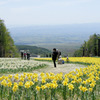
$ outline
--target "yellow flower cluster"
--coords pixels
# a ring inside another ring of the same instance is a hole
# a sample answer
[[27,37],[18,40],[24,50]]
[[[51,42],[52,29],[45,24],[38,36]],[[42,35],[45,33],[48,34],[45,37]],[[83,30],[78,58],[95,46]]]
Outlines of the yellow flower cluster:
[[7,85],[7,83],[5,79],[1,82],[1,86],[2,85],[6,87]]
[[[39,78],[37,73],[23,73],[23,75],[15,74],[13,77],[12,75],[4,76],[0,77],[0,82],[1,80],[0,85],[1,85],[5,87],[8,87],[6,86],[11,87],[12,87],[13,92],[16,92],[17,91],[19,86],[21,86],[22,88],[22,86],[28,89],[29,88],[33,86],[35,84],[33,83],[38,83],[38,80]],[[61,73],[56,75],[53,73],[48,74],[50,73],[43,74],[45,73],[41,73],[41,79],[40,79],[42,84],[43,84],[45,85],[38,86],[37,84],[36,89],[37,90],[39,91],[40,89],[44,90],[46,88],[57,88],[58,84],[57,85],[57,81],[59,81],[63,80],[63,74]],[[51,80],[48,84],[47,80]]]
[[13,88],[12,87],[13,92],[16,92],[18,89],[18,85],[15,81]]
[[73,84],[68,84],[68,86],[69,90],[73,90],[74,88]]
[[[100,58],[88,57],[69,57],[69,61],[72,62],[79,62],[92,64],[97,65],[99,64],[100,66]],[[33,58],[36,60],[40,60],[43,61],[41,60],[51,61],[53,59],[51,58]],[[65,61],[68,59],[66,58],[61,58]]]
[[[87,87],[85,87],[81,85],[79,88],[81,91],[86,92],[88,90]],[[89,91],[90,91],[90,90],[89,89]]]

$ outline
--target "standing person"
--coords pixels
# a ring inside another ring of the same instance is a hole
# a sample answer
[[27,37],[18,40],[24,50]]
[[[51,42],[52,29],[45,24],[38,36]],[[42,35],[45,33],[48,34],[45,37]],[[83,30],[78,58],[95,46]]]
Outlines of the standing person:
[[24,60],[26,60],[26,56],[27,56],[26,52],[24,52]]
[[57,53],[56,48],[53,49],[52,58],[54,65],[55,68],[56,66],[56,62],[58,54],[58,51]]
[[58,51],[58,59],[59,59],[61,55],[61,51]]
[[30,53],[27,53],[27,60],[30,60]]
[[58,50],[58,49],[56,50],[58,53],[58,59],[59,59],[61,55],[61,51]]
[[23,59],[23,55],[24,55],[22,51],[21,53],[21,59]]

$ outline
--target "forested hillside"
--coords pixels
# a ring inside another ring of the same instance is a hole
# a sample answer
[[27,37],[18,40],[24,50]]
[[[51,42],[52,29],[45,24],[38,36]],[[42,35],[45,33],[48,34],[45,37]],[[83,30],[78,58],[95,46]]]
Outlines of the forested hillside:
[[10,34],[4,23],[4,21],[0,19],[0,57],[7,57],[18,56],[17,50],[15,44],[14,46],[14,42],[11,36],[10,35]]
[[37,55],[46,56],[50,56],[51,52],[50,50],[43,48],[35,46],[21,45],[17,45],[17,47],[19,51],[22,50],[29,50],[32,57],[33,56]]
[[75,51],[74,56],[100,56],[100,34],[93,34],[95,35],[91,35],[88,41],[84,41],[84,43],[80,48],[80,49]]

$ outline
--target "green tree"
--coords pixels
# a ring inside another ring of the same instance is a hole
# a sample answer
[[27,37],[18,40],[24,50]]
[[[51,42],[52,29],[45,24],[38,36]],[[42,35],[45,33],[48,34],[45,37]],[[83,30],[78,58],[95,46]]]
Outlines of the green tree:
[[5,25],[3,20],[0,19],[0,57],[6,57],[15,55],[16,57],[18,55],[16,47],[14,44],[14,42],[10,35],[10,34],[7,29]]
[[81,46],[79,50],[75,51],[74,56],[98,56],[98,39],[100,36],[96,34],[93,34],[95,35],[90,36],[89,40],[87,42],[85,41],[83,42],[85,43]]

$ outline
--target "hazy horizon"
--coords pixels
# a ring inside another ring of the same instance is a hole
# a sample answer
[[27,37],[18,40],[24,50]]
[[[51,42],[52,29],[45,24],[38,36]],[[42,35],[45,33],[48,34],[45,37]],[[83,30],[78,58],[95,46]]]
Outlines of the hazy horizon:
[[[100,24],[100,22],[97,23],[78,23],[74,24],[76,23],[70,24],[60,24],[50,25],[44,24],[46,25],[6,25],[6,23],[4,24],[8,27],[6,28],[15,28],[28,27],[49,27],[53,26],[51,27],[56,26],[66,26],[79,25],[87,25],[85,24],[90,25],[97,24],[95,25]],[[4,20],[4,22],[5,22],[5,21]]]

